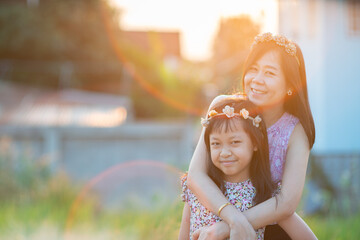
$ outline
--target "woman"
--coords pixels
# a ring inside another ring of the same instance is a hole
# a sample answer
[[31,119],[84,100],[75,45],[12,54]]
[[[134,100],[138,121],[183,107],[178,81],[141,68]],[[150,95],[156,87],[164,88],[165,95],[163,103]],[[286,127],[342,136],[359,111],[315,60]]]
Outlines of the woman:
[[[270,32],[256,37],[244,67],[243,84],[245,92],[250,100],[259,107],[263,114],[265,123],[268,128],[271,173],[273,181],[282,183],[281,193],[242,213],[238,212],[233,206],[229,205],[222,209],[220,217],[225,221],[221,223],[213,225],[210,230],[206,229],[195,234],[204,236],[209,233],[221,236],[230,235],[230,239],[251,239],[254,235],[254,229],[273,224],[289,217],[302,221],[297,215],[293,215],[301,197],[305,179],[309,154],[315,139],[315,128],[309,105],[308,99],[304,59],[299,46],[282,36],[273,36]],[[215,213],[228,202],[221,192],[208,176],[205,161],[207,157],[205,145],[203,141],[203,130],[189,167],[188,186],[208,209]],[[274,236],[283,239],[289,238],[283,230],[275,224],[265,229],[265,239],[270,239]],[[311,230],[304,224],[300,230],[312,236]],[[211,106],[223,98],[229,97],[223,95],[214,99]]]

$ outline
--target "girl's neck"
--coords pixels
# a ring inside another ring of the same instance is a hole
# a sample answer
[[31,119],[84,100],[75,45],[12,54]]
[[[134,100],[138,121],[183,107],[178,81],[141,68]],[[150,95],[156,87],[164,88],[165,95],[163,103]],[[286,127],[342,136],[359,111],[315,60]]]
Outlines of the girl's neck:
[[250,178],[250,173],[246,172],[247,173],[242,173],[241,175],[233,176],[224,175],[223,179],[227,182],[234,183],[238,183],[246,181]]
[[263,109],[262,112],[265,123],[267,127],[267,128],[271,126],[277,122],[285,112],[285,111],[282,105],[278,105],[265,109]]

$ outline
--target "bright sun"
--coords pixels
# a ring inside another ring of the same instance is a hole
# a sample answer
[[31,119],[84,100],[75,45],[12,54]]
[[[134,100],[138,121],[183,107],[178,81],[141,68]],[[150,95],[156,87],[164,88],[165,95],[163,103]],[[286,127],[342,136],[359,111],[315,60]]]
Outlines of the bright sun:
[[173,30],[180,31],[181,35],[182,54],[184,58],[192,60],[205,60],[209,58],[211,54],[211,46],[213,37],[217,29],[219,20],[223,17],[236,16],[242,14],[250,15],[254,20],[262,24],[262,31],[266,31],[277,32],[277,15],[278,13],[276,0],[226,0],[224,1],[190,0],[108,0],[123,10],[121,22],[123,29],[130,30],[161,30],[159,31]]

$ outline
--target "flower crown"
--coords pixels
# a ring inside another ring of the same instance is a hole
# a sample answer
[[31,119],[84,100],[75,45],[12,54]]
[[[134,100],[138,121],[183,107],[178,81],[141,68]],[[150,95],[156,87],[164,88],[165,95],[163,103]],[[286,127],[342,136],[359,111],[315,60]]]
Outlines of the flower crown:
[[254,118],[250,116],[249,117],[249,113],[245,108],[241,109],[239,113],[235,113],[234,110],[234,108],[227,105],[226,105],[222,111],[222,113],[218,113],[217,111],[213,110],[212,110],[208,113],[206,118],[201,118],[201,123],[203,126],[204,127],[208,127],[209,124],[211,119],[217,116],[224,116],[224,115],[230,118],[237,116],[240,116],[244,118],[245,119],[251,119],[255,127],[259,127],[259,124],[262,120],[259,115]]
[[299,60],[296,55],[296,45],[290,40],[284,36],[282,35],[272,35],[272,33],[268,32],[266,33],[260,34],[256,36],[252,45],[252,47],[257,44],[260,43],[273,41],[278,45],[284,47],[285,51],[292,56],[294,56],[296,59],[300,67],[300,63]]

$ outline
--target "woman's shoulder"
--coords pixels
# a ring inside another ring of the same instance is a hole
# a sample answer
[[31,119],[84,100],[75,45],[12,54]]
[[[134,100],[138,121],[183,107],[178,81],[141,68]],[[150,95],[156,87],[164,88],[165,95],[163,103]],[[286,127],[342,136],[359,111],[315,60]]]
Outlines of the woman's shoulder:
[[276,132],[280,132],[282,134],[280,135],[284,135],[288,138],[294,129],[296,125],[300,122],[298,118],[295,116],[287,112],[285,112],[277,121],[276,123],[267,128],[268,135],[269,134]]
[[292,126],[294,127],[300,122],[298,117],[295,117],[297,116],[290,114],[292,113],[285,112],[279,120],[280,124],[281,123],[280,125],[283,125],[284,128],[284,125],[288,126]]
[[304,144],[308,146],[309,146],[309,143],[307,135],[304,128],[303,128],[302,124],[298,121],[294,127],[294,128],[290,136],[289,143],[289,148],[291,145],[295,145]]

